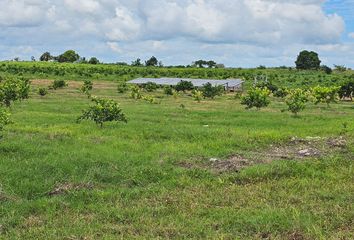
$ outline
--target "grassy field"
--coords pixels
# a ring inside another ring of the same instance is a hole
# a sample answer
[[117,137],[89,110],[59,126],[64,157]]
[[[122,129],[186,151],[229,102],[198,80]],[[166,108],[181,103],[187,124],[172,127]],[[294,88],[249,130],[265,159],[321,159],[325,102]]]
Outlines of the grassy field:
[[[155,93],[162,104],[151,104],[129,98],[129,94],[117,94],[115,82],[95,81],[93,95],[117,99],[128,118],[128,123],[110,123],[101,128],[90,122],[76,123],[76,119],[91,102],[77,90],[81,82],[70,82],[67,88],[51,92],[48,96],[40,97],[35,92],[37,87],[47,85],[48,81],[33,81],[31,98],[12,107],[12,125],[7,126],[0,143],[0,239],[9,239],[224,239],[354,239],[354,174],[353,170],[354,154],[354,112],[353,103],[341,102],[328,108],[324,105],[311,105],[297,117],[282,111],[286,105],[275,98],[270,107],[260,110],[247,110],[231,95],[219,97],[212,101],[207,100],[197,103],[185,95],[174,98]],[[309,156],[299,154],[307,149]]]

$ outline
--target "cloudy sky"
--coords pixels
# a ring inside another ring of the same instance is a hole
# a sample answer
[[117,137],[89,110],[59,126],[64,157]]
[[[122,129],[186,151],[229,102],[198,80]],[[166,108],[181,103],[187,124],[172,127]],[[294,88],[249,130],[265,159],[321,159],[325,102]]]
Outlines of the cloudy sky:
[[43,52],[48,51],[55,55],[59,54],[68,49],[74,49],[82,56],[90,57],[95,56],[106,62],[131,61],[137,58],[145,59],[153,55],[166,64],[188,64],[197,59],[211,59],[233,67],[251,67],[261,65],[273,66],[292,65],[299,51],[303,49],[318,51],[324,64],[331,66],[339,64],[354,68],[354,0],[188,0],[0,0],[0,60],[19,58],[23,60],[30,59],[32,55],[38,58]]

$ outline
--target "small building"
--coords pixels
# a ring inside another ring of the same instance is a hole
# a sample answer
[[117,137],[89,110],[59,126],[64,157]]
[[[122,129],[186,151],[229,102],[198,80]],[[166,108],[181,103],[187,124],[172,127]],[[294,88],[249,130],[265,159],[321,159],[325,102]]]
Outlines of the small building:
[[228,91],[242,91],[243,89],[243,85],[244,81],[237,79],[215,80],[217,79],[200,79],[178,78],[139,78],[129,81],[128,83],[139,85],[142,85],[150,82],[162,86],[176,86],[179,82],[184,81],[188,81],[192,83],[195,87],[202,87],[206,84],[209,83],[213,85],[214,86],[224,86],[225,90]]

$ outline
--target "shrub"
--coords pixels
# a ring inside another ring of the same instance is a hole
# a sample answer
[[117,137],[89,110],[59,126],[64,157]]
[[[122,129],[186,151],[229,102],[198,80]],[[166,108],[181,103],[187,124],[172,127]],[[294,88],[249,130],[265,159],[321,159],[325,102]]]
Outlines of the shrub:
[[47,88],[44,88],[42,87],[38,89],[38,93],[40,96],[44,96],[48,94],[48,92]]
[[299,114],[297,113],[304,110],[306,106],[306,102],[308,102],[308,96],[306,92],[304,90],[300,89],[292,89],[294,90],[290,90],[285,102],[287,103],[288,109],[286,109],[296,115]]
[[8,107],[12,104],[11,103],[17,100],[21,100],[26,99],[29,97],[30,84],[29,80],[25,79],[17,78],[9,78],[11,79],[6,79],[1,81],[0,84],[0,103]]
[[142,97],[141,90],[138,86],[134,86],[133,88],[132,86],[131,93],[131,97],[134,99],[141,99]]
[[350,98],[348,99],[353,100],[354,90],[354,79],[352,79],[342,84],[338,92],[341,99]]
[[192,82],[188,81],[183,81],[183,80],[179,82],[175,87],[176,91],[180,92],[181,91],[185,92],[186,91],[195,89],[194,88],[194,86]]
[[202,89],[203,95],[205,98],[209,98],[214,99],[216,95],[217,96],[221,96],[224,91],[224,87],[222,86],[212,86],[212,84],[211,83],[208,83],[204,84]]
[[203,92],[198,90],[193,90],[192,92],[192,96],[195,101],[200,102],[203,98]]
[[63,88],[67,86],[67,82],[66,84],[65,80],[54,80],[53,85],[52,83],[51,88],[55,90],[61,88]]
[[255,107],[258,109],[268,106],[270,104],[270,100],[268,98],[271,93],[268,89],[264,88],[251,88],[248,92],[246,96],[242,97],[241,102],[242,105],[246,105],[246,109],[250,109],[254,107]]
[[320,103],[326,103],[328,107],[331,102],[336,102],[336,100],[338,97],[338,93],[339,87],[322,87],[319,86],[312,88],[311,91],[314,101],[314,102],[316,105]]
[[274,92],[278,91],[278,86],[277,86],[270,81],[261,81],[255,84],[256,89],[257,88],[265,88],[269,90],[273,93],[276,93]]
[[273,92],[274,96],[279,98],[283,98],[287,96],[289,91],[287,90],[289,89],[283,88],[279,88],[277,91]]
[[83,120],[91,120],[102,127],[104,122],[121,121],[126,123],[127,121],[125,115],[122,111],[122,110],[119,106],[114,100],[110,99],[101,99],[93,96],[92,100],[94,103],[94,105],[90,106],[87,110],[83,111],[83,115],[79,117],[77,121],[80,122]]
[[121,82],[123,83],[119,83],[117,87],[118,94],[119,93],[124,93],[128,91],[129,89],[129,87],[127,83],[125,82]]
[[164,93],[167,95],[173,95],[173,91],[174,89],[170,86],[165,86],[164,89]]
[[156,90],[157,88],[158,90],[158,85],[155,83],[151,82],[147,82],[147,83],[142,85],[142,88],[148,92],[152,92]]
[[10,123],[10,115],[8,111],[0,106],[0,133],[3,130],[4,126]]
[[83,84],[84,85],[82,85],[80,90],[84,93],[86,93],[86,94],[93,89],[93,82],[90,80],[85,80]]
[[143,96],[142,99],[152,104],[159,104],[159,103],[156,99],[155,97],[147,95],[148,96]]

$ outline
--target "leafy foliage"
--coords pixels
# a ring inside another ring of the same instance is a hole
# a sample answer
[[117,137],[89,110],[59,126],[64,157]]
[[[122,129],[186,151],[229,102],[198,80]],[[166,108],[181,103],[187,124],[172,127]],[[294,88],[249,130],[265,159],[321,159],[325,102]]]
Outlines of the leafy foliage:
[[152,92],[156,90],[157,88],[158,90],[158,86],[157,84],[152,82],[148,82],[148,83],[142,85],[142,88],[148,92]]
[[53,83],[50,87],[55,90],[61,88],[63,88],[67,86],[67,84],[65,80],[57,80],[59,79],[55,80],[54,81]]
[[187,81],[181,80],[175,87],[176,91],[180,92],[181,91],[186,92],[184,91],[193,90],[194,88],[194,86],[192,82],[191,81]]
[[200,102],[203,98],[203,92],[198,90],[193,90],[192,92],[192,96],[195,101]]
[[7,110],[0,106],[0,133],[3,130],[4,126],[10,123],[11,123],[10,118],[9,119],[10,115],[10,114]]
[[173,95],[173,91],[174,89],[170,86],[165,86],[164,89],[164,93],[167,95]]
[[317,53],[316,52],[304,50],[305,51],[300,52],[295,63],[296,63],[296,68],[302,70],[308,70],[315,69],[319,69],[321,61],[320,60]]
[[148,95],[144,96],[142,96],[142,99],[152,104],[159,104],[160,102],[156,100],[156,98],[152,96]]
[[95,104],[91,106],[88,109],[83,112],[82,116],[79,117],[77,121],[80,122],[83,120],[91,120],[102,127],[104,122],[121,121],[126,123],[127,121],[125,115],[119,105],[114,100],[110,99],[103,99],[95,97],[93,97],[92,100]]
[[101,62],[95,57],[91,57],[88,62],[90,64],[95,64],[93,65],[98,64]]
[[203,95],[205,98],[209,98],[213,99],[217,96],[218,96],[222,95],[224,91],[224,87],[222,86],[214,86],[210,83],[207,83],[203,85],[202,91]]
[[134,99],[139,100],[137,99],[142,99],[142,95],[141,90],[138,86],[133,86],[131,89],[131,97]]
[[40,61],[49,61],[53,59],[53,56],[48,52],[43,53],[40,57]]
[[86,93],[86,94],[93,89],[93,82],[90,80],[85,80],[83,84],[84,85],[82,85],[80,90],[84,93]]
[[80,56],[73,50],[69,50],[63,53],[64,54],[59,55],[57,59],[59,63],[67,62],[72,63],[79,60],[80,58]]
[[8,107],[12,104],[11,103],[17,100],[21,100],[26,99],[29,97],[30,86],[30,82],[28,79],[20,78],[8,78],[6,79],[1,81],[0,84],[0,104],[2,104]]
[[268,89],[264,88],[259,88],[255,87],[257,88],[252,88],[248,91],[247,95],[242,97],[241,99],[241,103],[242,105],[246,105],[246,109],[250,109],[254,107],[258,109],[268,106],[270,104],[270,100],[268,98],[271,93]]
[[338,93],[339,87],[324,87],[319,86],[312,88],[311,91],[314,101],[315,104],[324,103],[328,104],[327,105],[328,107],[331,102],[336,102],[336,101],[338,97]]
[[294,90],[290,90],[285,102],[287,103],[288,108],[287,110],[297,115],[298,113],[299,112],[304,110],[306,106],[306,102],[309,100],[308,95],[304,90],[300,89],[292,89]]
[[351,79],[343,83],[340,88],[338,92],[341,99],[350,98],[348,99],[353,100],[354,92],[354,76],[353,79]]
[[47,88],[42,87],[38,89],[38,93],[40,96],[44,96],[48,94],[48,92]]
[[145,65],[148,67],[152,66],[154,67],[158,65],[158,61],[156,57],[152,56],[150,59],[145,62]]
[[129,89],[129,87],[127,83],[126,82],[122,82],[118,84],[117,89],[118,93],[124,93],[128,91]]

